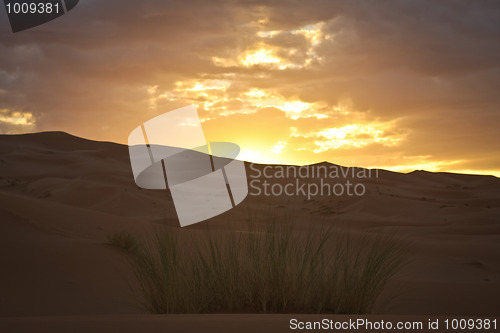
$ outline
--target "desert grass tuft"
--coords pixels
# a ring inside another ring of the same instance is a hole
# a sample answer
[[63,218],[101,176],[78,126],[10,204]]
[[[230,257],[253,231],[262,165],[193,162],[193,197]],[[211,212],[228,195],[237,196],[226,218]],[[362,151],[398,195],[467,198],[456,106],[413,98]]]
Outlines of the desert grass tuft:
[[263,313],[284,313],[288,312],[357,314],[370,312],[374,302],[390,278],[400,270],[404,262],[402,249],[389,237],[380,234],[359,236],[344,230],[338,230],[325,226],[304,231],[288,219],[272,218],[265,223],[257,224],[250,221],[245,231],[218,230],[220,231],[169,228],[159,229],[147,243],[134,247],[136,251],[131,255],[131,263],[140,286],[145,306],[152,313],[258,312]]
[[107,240],[108,244],[112,245],[121,249],[127,252],[134,253],[138,250],[139,243],[135,236],[131,233],[127,231],[122,231],[118,232],[115,232],[107,234]]

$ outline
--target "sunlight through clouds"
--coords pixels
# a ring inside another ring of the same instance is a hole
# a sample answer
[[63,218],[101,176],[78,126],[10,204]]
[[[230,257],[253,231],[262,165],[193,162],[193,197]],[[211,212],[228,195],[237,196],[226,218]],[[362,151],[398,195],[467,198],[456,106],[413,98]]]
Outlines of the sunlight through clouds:
[[285,112],[288,117],[295,120],[301,118],[305,118],[314,117],[318,119],[328,118],[328,116],[319,112],[318,110],[323,110],[327,106],[322,103],[309,103],[301,101],[297,99],[287,99],[277,92],[272,90],[251,89],[251,90],[244,93],[246,97],[245,101],[248,103],[251,108],[259,108],[274,107]]
[[7,134],[18,131],[28,131],[33,129],[35,125],[35,118],[31,112],[15,111],[7,109],[0,109],[0,133]]
[[272,152],[276,154],[280,154],[285,147],[287,143],[283,141],[281,141],[277,143],[279,144],[274,145],[270,150]]
[[251,150],[246,148],[242,148],[239,155],[238,154],[238,158],[244,161],[251,161],[257,163],[268,163],[268,158],[264,157],[262,153],[255,150]]
[[[498,57],[500,45],[497,39],[500,27],[495,21],[498,5],[484,2],[479,6],[467,1],[461,7],[445,2],[430,2],[424,6],[401,0],[397,6],[387,2],[319,1],[278,1],[202,2],[135,1],[123,6],[103,24],[101,16],[77,16],[69,31],[40,27],[40,34],[29,33],[2,40],[0,75],[0,133],[15,133],[31,131],[61,130],[92,139],[122,142],[136,124],[161,113],[188,105],[196,105],[201,120],[213,138],[237,143],[246,150],[243,155],[247,160],[298,164],[325,161],[341,164],[396,168],[426,168],[432,170],[498,170],[500,165],[498,131],[500,98]],[[87,1],[88,12],[108,13],[115,2]],[[427,17],[424,25],[408,17]]]
[[397,145],[404,140],[404,134],[397,134],[387,135],[386,131],[391,130],[394,125],[390,123],[376,123],[364,124],[361,123],[357,124],[351,124],[340,127],[327,128],[317,132],[312,132],[305,134],[299,134],[296,128],[292,128],[292,136],[308,138],[312,139],[316,148],[313,153],[319,153],[334,149],[361,148],[373,144],[380,144],[388,147]]
[[241,64],[248,67],[255,65],[262,64],[276,64],[281,62],[281,59],[273,55],[273,51],[270,49],[264,49],[262,48],[255,51],[248,52],[241,60]]
[[[284,97],[278,90],[266,88],[252,88],[238,92],[234,87],[241,87],[241,81],[234,77],[223,79],[203,79],[178,81],[174,83],[174,89],[161,94],[153,84],[148,92],[156,94],[156,99],[164,98],[173,101],[183,101],[187,104],[197,105],[201,120],[217,132],[221,125],[231,120],[224,121],[221,119],[242,116],[246,116],[249,122],[264,122],[273,126],[281,126],[286,122],[296,125],[288,127],[289,131],[280,132],[279,136],[262,132],[259,142],[233,136],[241,134],[233,133],[226,140],[236,142],[245,147],[241,158],[252,162],[285,163],[296,162],[295,152],[301,151],[305,154],[311,154],[319,158],[328,152],[340,150],[344,151],[360,149],[373,146],[392,147],[397,146],[406,139],[406,131],[397,128],[397,120],[384,121],[368,118],[369,112],[361,112],[353,109],[352,102],[346,98],[342,104],[332,105],[322,101],[306,102],[292,96]],[[266,118],[266,114],[272,115],[273,118]],[[240,117],[233,119],[245,119]]]
[[34,125],[34,119],[32,113],[28,112],[13,111],[6,109],[1,109],[0,112],[0,121],[14,125],[29,126],[30,126]]
[[[320,112],[326,108],[325,103],[307,103],[295,98],[287,99],[278,92],[270,89],[261,89],[253,88],[242,93],[236,94],[230,94],[228,91],[234,81],[230,80],[187,80],[175,82],[175,90],[163,93],[158,92],[156,86],[151,86],[148,90],[150,97],[150,105],[155,106],[159,100],[163,98],[172,101],[183,100],[190,104],[194,104],[202,110],[207,111],[214,114],[214,117],[221,116],[226,116],[239,113],[253,113],[260,109],[272,107],[282,110],[291,119],[296,120],[300,118],[308,118],[313,117],[319,119],[323,119],[329,116]],[[233,104],[238,105],[238,109],[227,107]]]
[[[213,56],[211,59],[214,64],[219,67],[240,67],[247,68],[255,66],[263,66],[272,69],[282,70],[289,69],[301,69],[309,66],[316,62],[321,62],[322,58],[317,54],[316,50],[319,45],[325,41],[332,39],[331,35],[323,32],[325,26],[325,22],[319,22],[314,24],[303,26],[296,29],[286,30],[256,31],[255,36],[255,41],[245,50],[239,53],[235,53],[228,57]],[[289,36],[295,38],[295,42],[287,46],[282,46],[278,47],[273,45],[274,39]],[[300,37],[305,38],[307,46],[306,49],[302,49],[298,46],[302,45]]]

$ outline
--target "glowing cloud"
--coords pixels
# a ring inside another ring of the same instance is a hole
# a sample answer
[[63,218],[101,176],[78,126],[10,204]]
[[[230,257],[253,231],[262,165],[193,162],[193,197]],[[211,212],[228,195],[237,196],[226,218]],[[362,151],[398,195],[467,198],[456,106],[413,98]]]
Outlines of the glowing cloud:
[[316,147],[313,153],[321,153],[332,149],[349,148],[359,148],[374,144],[380,144],[388,147],[397,145],[404,139],[404,135],[398,134],[387,135],[386,132],[390,130],[394,127],[394,123],[380,123],[374,122],[369,124],[351,124],[340,127],[327,128],[317,132],[313,132],[305,134],[300,134],[296,128],[291,128],[291,136],[313,139]]
[[273,55],[273,51],[270,49],[264,49],[262,48],[255,51],[248,52],[241,60],[241,64],[248,67],[261,64],[276,64],[281,62],[281,59]]
[[[235,53],[228,57],[223,57],[215,56],[211,57],[212,62],[219,67],[242,67],[246,68],[256,66],[264,66],[273,69],[281,70],[290,69],[299,69],[310,66],[315,62],[323,60],[316,52],[317,47],[324,41],[331,39],[331,36],[323,33],[325,22],[319,22],[314,24],[304,26],[296,29],[288,30],[256,31],[255,36],[255,41],[247,49],[240,53]],[[279,49],[271,43],[273,39],[284,35],[288,35],[297,37],[294,43],[286,47],[282,46]],[[299,51],[301,43],[301,37],[305,38],[308,45],[306,51]],[[298,55],[299,52],[303,52],[302,56],[297,57],[300,61],[291,58]]]
[[0,122],[1,128],[3,128],[2,132],[9,133],[13,130],[13,132],[21,131],[25,131],[32,130],[35,125],[35,118],[31,112],[15,111],[7,109],[0,109]]

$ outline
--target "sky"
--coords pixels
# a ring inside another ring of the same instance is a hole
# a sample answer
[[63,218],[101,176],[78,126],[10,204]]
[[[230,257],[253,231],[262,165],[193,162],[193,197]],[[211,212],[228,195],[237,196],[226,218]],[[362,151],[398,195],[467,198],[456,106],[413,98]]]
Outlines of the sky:
[[208,141],[227,141],[237,143],[241,149],[239,159],[265,163],[307,164],[325,161],[346,166],[358,166],[406,172],[414,170],[443,171],[500,175],[500,1],[370,1],[296,0],[248,1],[80,0],[80,4],[67,14],[42,26],[12,34],[4,7],[0,7],[0,134],[10,134],[56,130],[91,139],[126,143],[129,133],[141,123],[165,112],[192,104],[196,105]]

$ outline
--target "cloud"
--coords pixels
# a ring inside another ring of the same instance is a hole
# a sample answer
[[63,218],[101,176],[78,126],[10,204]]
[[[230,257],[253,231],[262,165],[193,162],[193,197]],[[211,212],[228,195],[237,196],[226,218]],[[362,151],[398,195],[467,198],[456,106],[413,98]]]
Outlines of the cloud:
[[[12,34],[2,7],[0,14],[0,108],[0,130],[9,133],[31,130],[63,130],[88,138],[125,142],[130,130],[151,117],[187,104],[196,104],[210,136],[240,143],[254,158],[260,150],[260,161],[299,163],[327,160],[341,164],[357,163],[372,166],[382,165],[395,169],[424,165],[438,170],[458,168],[462,170],[500,170],[497,156],[500,149],[497,126],[500,122],[500,87],[499,36],[500,3],[490,1],[388,1],[382,2],[317,0],[307,1],[278,0],[225,1],[88,0],[60,19],[21,33]],[[15,119],[25,119],[28,125],[14,124]],[[329,135],[346,131],[343,139]]]
[[27,112],[17,111],[6,109],[0,109],[0,134],[12,134],[28,132],[34,128],[35,122],[31,113]]

